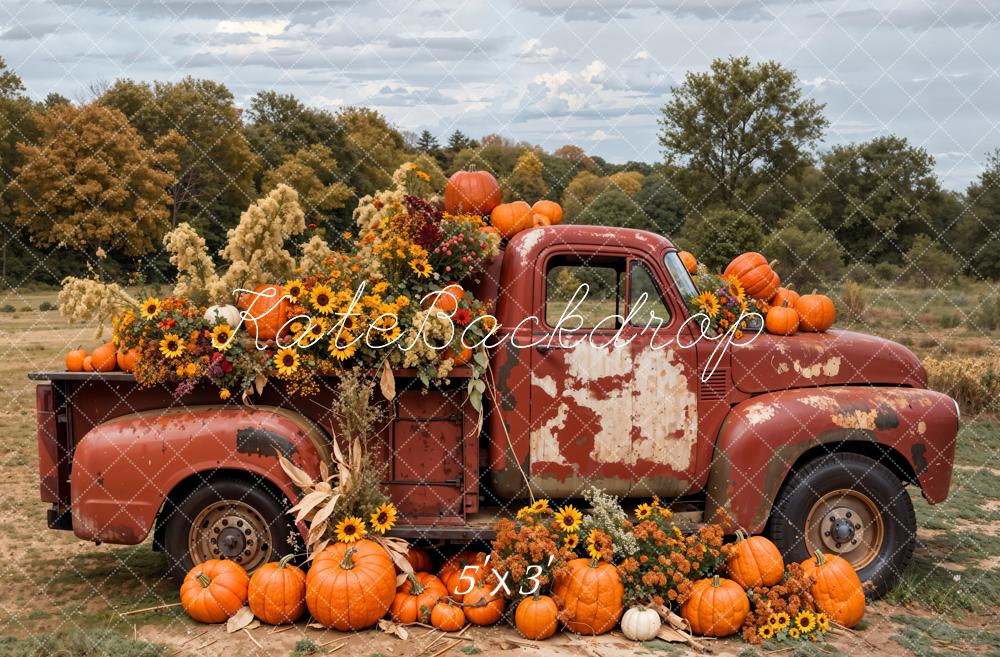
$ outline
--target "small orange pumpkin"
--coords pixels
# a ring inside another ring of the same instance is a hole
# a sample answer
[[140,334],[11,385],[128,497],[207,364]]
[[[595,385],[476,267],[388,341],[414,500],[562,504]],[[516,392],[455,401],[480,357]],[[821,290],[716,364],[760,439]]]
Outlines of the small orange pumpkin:
[[780,286],[780,278],[762,254],[755,252],[747,252],[738,256],[731,261],[724,271],[725,276],[735,276],[742,286],[747,294],[756,299],[766,300],[772,298]]
[[750,609],[748,598],[743,588],[732,580],[721,578],[717,575],[710,579],[697,580],[692,587],[689,599],[681,606],[681,616],[688,621],[694,634],[706,636],[724,637],[734,634],[741,628]]
[[119,369],[125,372],[134,372],[137,361],[140,353],[138,348],[133,348],[127,351],[118,350],[116,353],[117,364]]
[[475,625],[486,626],[491,625],[500,620],[505,609],[506,601],[499,593],[494,594],[481,581],[463,598],[463,609],[467,620]]
[[92,361],[92,356],[88,355],[83,359],[82,366],[83,371],[88,372],[95,372]]
[[557,629],[559,610],[554,600],[548,596],[535,594],[522,600],[515,611],[515,626],[524,637],[531,640],[543,640],[552,636]]
[[433,574],[426,572],[419,572],[412,574],[407,574],[406,579],[398,588],[389,611],[391,618],[400,623],[429,622],[434,607],[440,598],[447,596],[447,591],[443,583]]
[[785,287],[779,287],[775,295],[768,302],[770,306],[782,306],[787,301],[789,307],[794,308],[796,303],[800,297],[799,293]]
[[281,285],[259,285],[254,290],[254,294],[244,294],[239,301],[239,307],[247,313],[245,323],[247,329],[251,336],[261,340],[272,340],[276,339],[289,318],[290,302]]
[[266,563],[254,572],[249,581],[248,596],[248,604],[255,617],[267,624],[276,625],[293,623],[301,617],[306,608],[306,575],[301,569],[288,563],[295,555],[289,555],[276,562]]
[[486,557],[482,552],[464,551],[455,555],[445,562],[438,575],[441,580],[445,585],[449,596],[456,602],[463,602],[463,595],[456,591],[469,588],[469,579],[479,582],[488,576],[487,570],[484,566]]
[[225,621],[242,608],[247,601],[249,581],[246,571],[234,561],[215,559],[211,559],[195,566],[186,574],[180,590],[181,604],[191,618],[202,623],[220,623]]
[[855,627],[863,617],[865,610],[865,596],[861,582],[856,572],[849,562],[837,555],[825,554],[817,550],[816,555],[802,563],[805,576],[812,576],[817,579],[810,589],[817,607],[829,616],[831,620],[848,628]]
[[586,558],[573,559],[567,563],[567,572],[555,578],[552,595],[563,603],[566,628],[578,634],[591,635],[603,634],[615,626],[622,614],[624,589],[617,568],[608,562]]
[[795,308],[799,315],[801,330],[809,332],[824,332],[832,326],[836,318],[836,310],[832,301],[828,296],[814,293],[801,296],[795,303]]
[[511,203],[501,204],[495,207],[491,214],[491,223],[503,237],[510,238],[519,232],[532,226],[532,209],[525,201],[516,201]]
[[75,372],[83,371],[84,361],[88,356],[88,353],[82,349],[76,349],[68,352],[65,357],[66,367],[68,371]]
[[465,296],[465,292],[460,285],[452,283],[441,289],[440,293],[434,300],[433,307],[446,313],[450,313],[457,309],[458,305]]
[[472,358],[473,352],[471,348],[463,346],[460,351],[456,352],[451,346],[446,351],[445,349],[444,358],[451,358],[455,367],[466,365]]
[[771,541],[762,536],[749,536],[741,530],[737,530],[737,538],[726,564],[729,577],[746,590],[759,586],[772,586],[781,581],[784,575],[784,563],[780,551]]
[[432,626],[445,632],[455,632],[460,630],[465,626],[466,618],[464,613],[461,608],[447,601],[440,601],[434,605],[430,618]]
[[406,555],[406,558],[415,572],[428,572],[432,570],[432,558],[428,551],[420,547],[411,545]]
[[501,193],[499,185],[495,177],[487,171],[464,170],[455,172],[449,179],[445,188],[444,200],[445,210],[451,214],[457,214],[466,213],[484,215],[488,214],[501,202]]
[[91,356],[91,361],[94,371],[103,372],[113,372],[117,364],[116,349],[115,345],[110,342],[95,349]]
[[354,543],[337,543],[326,548],[315,557],[307,575],[306,604],[311,614],[320,624],[342,631],[365,629],[375,624],[389,609],[396,593],[396,577],[392,561],[385,549],[371,540],[363,539]]
[[553,201],[543,199],[538,201],[532,205],[532,211],[536,217],[539,216],[545,217],[548,221],[547,225],[555,225],[560,224],[563,218],[563,210],[560,204]]
[[546,227],[552,225],[550,221],[546,216],[539,214],[532,214],[532,227],[536,228],[541,227]]
[[678,255],[687,271],[692,274],[696,273],[697,269],[697,261],[694,255],[687,251],[680,251]]
[[790,308],[786,300],[782,306],[771,306],[767,312],[765,320],[765,326],[768,332],[772,334],[789,336],[797,332],[800,322],[798,313],[794,308]]

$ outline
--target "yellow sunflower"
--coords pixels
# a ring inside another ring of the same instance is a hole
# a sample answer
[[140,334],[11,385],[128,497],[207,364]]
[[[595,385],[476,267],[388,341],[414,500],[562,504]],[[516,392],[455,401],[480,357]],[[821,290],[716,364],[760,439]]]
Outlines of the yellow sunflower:
[[343,519],[336,527],[336,536],[339,541],[345,543],[353,543],[363,538],[367,534],[365,524],[359,517],[354,516]]
[[580,526],[582,519],[582,513],[572,505],[566,505],[558,509],[554,517],[555,522],[561,531],[566,532],[575,532]]
[[403,308],[408,306],[410,302],[410,298],[404,295],[396,296],[395,303],[399,308]]
[[524,506],[517,511],[516,518],[518,520],[522,520],[527,517],[531,515],[531,506]]
[[299,362],[299,358],[295,349],[291,348],[283,348],[275,355],[274,360],[276,366],[279,374],[285,376],[293,374],[298,368]]
[[718,314],[720,310],[720,303],[718,297],[710,291],[706,291],[693,300],[694,305],[702,311],[706,315],[711,318],[715,318]]
[[288,281],[287,280],[284,290],[285,294],[290,297],[292,301],[297,301],[302,294],[304,289],[303,283],[297,279],[293,279]]
[[530,508],[530,513],[535,514],[545,513],[549,513],[552,511],[549,507],[549,499],[539,499],[532,504]]
[[788,637],[792,639],[796,639],[800,638],[800,631],[796,628],[790,628],[788,631]]
[[171,359],[178,357],[185,352],[185,345],[176,334],[167,334],[160,342],[159,347],[160,351],[166,358]]
[[772,613],[768,619],[768,623],[779,629],[786,627],[790,624],[791,620],[787,612]]
[[348,332],[343,331],[334,339],[330,340],[328,350],[332,357],[342,362],[352,357],[357,350],[358,346],[354,336]]
[[334,309],[334,294],[330,287],[326,285],[318,285],[313,288],[310,298],[311,303],[318,312],[325,315],[330,314]]
[[141,315],[144,319],[149,320],[154,319],[159,314],[161,307],[161,302],[156,297],[148,297],[143,303],[141,309]]
[[795,627],[803,633],[808,633],[812,631],[816,624],[816,619],[813,613],[807,610],[806,610],[799,613],[795,618]]
[[564,537],[563,542],[564,548],[572,550],[576,548],[579,542],[579,536],[574,533],[568,535]]
[[218,324],[213,330],[211,335],[213,347],[218,350],[223,351],[229,349],[232,345],[233,332],[228,324]]
[[771,639],[774,636],[775,632],[774,628],[771,626],[766,624],[758,627],[758,634],[762,639],[767,640]]
[[409,263],[412,270],[421,278],[428,278],[433,270],[431,266],[425,259],[414,259]]
[[637,506],[635,510],[635,515],[637,519],[642,520],[649,518],[652,515],[653,511],[652,507],[646,503],[642,503]]
[[385,293],[388,288],[388,283],[385,281],[380,281],[374,285],[372,289],[373,294],[381,295]]
[[397,516],[397,511],[393,504],[387,502],[379,506],[371,515],[370,519],[372,530],[380,534],[384,534],[394,526]]
[[587,552],[590,557],[594,559],[600,559],[606,550],[611,547],[610,538],[606,533],[600,530],[592,529],[587,538]]
[[822,632],[825,633],[829,631],[830,625],[829,617],[825,613],[821,612],[816,614],[815,619],[817,628]]

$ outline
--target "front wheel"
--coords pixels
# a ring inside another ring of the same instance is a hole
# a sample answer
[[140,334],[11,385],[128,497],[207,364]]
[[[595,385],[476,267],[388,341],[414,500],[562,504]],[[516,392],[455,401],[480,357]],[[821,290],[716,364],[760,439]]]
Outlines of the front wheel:
[[912,502],[903,484],[890,470],[871,458],[851,453],[835,453],[815,459],[800,468],[786,481],[779,494],[768,522],[767,533],[779,548],[787,561],[804,561],[818,550],[840,556],[853,565],[865,587],[866,595],[871,599],[881,598],[898,582],[912,556],[916,533],[916,520]]
[[235,479],[216,479],[203,484],[177,502],[165,524],[163,546],[168,558],[168,569],[173,576],[181,577],[196,564],[211,559],[228,559],[238,563],[251,573],[265,563],[293,553],[298,534],[283,498],[277,499],[266,487]]

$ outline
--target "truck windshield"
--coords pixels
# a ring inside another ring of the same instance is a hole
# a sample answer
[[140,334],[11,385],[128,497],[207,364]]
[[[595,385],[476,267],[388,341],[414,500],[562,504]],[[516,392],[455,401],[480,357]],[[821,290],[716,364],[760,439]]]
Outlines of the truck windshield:
[[686,268],[676,252],[670,252],[665,255],[664,260],[665,265],[678,290],[686,301],[698,295],[698,291]]

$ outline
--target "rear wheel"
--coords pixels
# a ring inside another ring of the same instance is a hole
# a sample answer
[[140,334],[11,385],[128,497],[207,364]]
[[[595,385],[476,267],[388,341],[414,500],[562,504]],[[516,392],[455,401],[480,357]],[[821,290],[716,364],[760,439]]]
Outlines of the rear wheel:
[[916,520],[911,500],[902,482],[888,469],[873,459],[853,453],[837,453],[821,457],[800,467],[784,484],[773,507],[767,530],[769,535],[788,561],[803,561],[818,550],[843,557],[857,570],[869,598],[876,599],[886,594],[897,582],[911,559],[916,535]]
[[294,552],[294,539],[298,539],[298,532],[287,511],[287,504],[283,497],[277,499],[267,487],[235,479],[217,479],[203,484],[177,501],[165,523],[163,546],[168,558],[168,567],[172,575],[181,577],[196,564],[211,559],[228,559],[237,562],[250,573],[264,564]]

